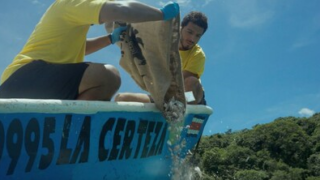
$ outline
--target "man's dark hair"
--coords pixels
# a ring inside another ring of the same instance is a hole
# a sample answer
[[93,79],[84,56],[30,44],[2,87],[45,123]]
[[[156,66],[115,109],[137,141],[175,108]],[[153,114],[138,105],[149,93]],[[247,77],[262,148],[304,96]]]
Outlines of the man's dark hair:
[[196,11],[192,11],[186,15],[183,19],[181,24],[182,28],[188,25],[189,22],[191,22],[195,24],[204,29],[203,35],[205,33],[208,27],[207,19],[206,15],[201,12]]

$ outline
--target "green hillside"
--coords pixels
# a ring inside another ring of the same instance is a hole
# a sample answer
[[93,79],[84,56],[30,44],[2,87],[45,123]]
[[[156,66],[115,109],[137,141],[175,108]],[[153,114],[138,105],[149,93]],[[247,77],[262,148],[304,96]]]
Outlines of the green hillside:
[[291,117],[279,118],[268,124],[257,125],[252,128],[236,132],[229,131],[223,134],[215,134],[211,136],[202,137],[201,142],[192,161],[197,165],[199,165],[204,175],[203,179],[220,180],[320,180],[320,112],[309,118],[301,118]]

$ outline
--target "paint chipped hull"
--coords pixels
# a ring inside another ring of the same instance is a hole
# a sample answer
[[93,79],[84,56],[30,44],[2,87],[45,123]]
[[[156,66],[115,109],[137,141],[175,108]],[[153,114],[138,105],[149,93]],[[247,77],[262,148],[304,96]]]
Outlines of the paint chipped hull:
[[129,179],[170,179],[172,163],[171,146],[167,144],[171,137],[181,136],[176,143],[184,143],[183,147],[179,152],[180,157],[184,157],[189,149],[193,148],[199,139],[206,123],[212,111],[210,107],[204,106],[188,106],[182,126],[184,127],[179,135],[170,133],[167,122],[153,104],[135,103],[124,103],[89,101],[36,100],[19,99],[0,99],[0,179]]

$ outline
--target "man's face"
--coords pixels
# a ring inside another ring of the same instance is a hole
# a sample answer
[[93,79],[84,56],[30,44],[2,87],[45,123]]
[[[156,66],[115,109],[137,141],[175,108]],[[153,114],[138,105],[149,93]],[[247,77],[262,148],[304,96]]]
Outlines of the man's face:
[[179,48],[181,50],[188,50],[192,48],[195,44],[197,44],[203,34],[204,30],[204,29],[197,25],[191,22],[189,22],[186,26],[181,29],[181,34]]

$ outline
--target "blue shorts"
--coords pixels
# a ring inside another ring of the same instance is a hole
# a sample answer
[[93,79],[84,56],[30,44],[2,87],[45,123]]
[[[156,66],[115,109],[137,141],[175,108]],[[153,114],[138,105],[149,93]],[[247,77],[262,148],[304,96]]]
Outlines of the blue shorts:
[[198,104],[201,105],[199,104],[203,105],[207,105],[207,103],[205,99],[205,92],[203,90],[203,96],[201,100]]

